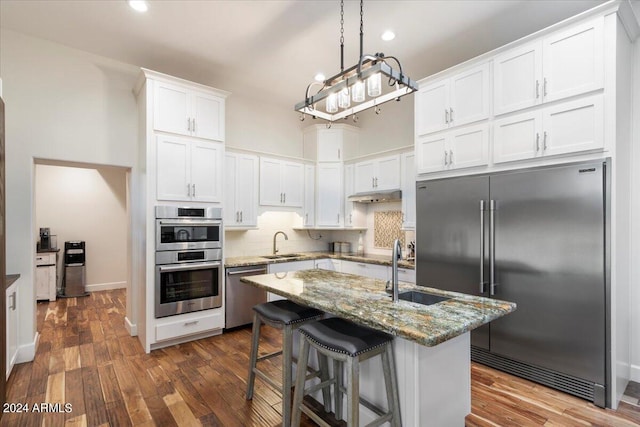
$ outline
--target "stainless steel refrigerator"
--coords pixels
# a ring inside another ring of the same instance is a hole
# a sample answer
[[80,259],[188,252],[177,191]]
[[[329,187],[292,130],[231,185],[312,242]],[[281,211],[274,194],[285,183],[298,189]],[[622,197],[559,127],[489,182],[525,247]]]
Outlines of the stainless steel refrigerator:
[[608,333],[609,265],[608,230],[608,162],[593,162],[491,174],[417,182],[417,232],[416,239],[417,283],[420,285],[517,302],[517,311],[472,332],[472,359],[496,368],[590,400],[599,406],[610,406],[606,392],[610,379],[608,359],[610,344]]

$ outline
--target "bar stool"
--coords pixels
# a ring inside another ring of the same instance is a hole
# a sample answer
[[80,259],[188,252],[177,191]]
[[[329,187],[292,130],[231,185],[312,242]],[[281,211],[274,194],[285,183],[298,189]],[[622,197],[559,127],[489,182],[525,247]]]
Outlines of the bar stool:
[[[308,323],[300,327],[300,347],[299,362],[305,364],[311,347],[333,359],[333,377],[327,382],[335,386],[335,414],[337,419],[342,419],[342,392],[347,394],[347,426],[359,427],[359,402],[380,416],[368,426],[380,425],[388,421],[395,427],[401,427],[401,420],[397,381],[392,343],[394,336],[335,317]],[[359,396],[359,366],[360,362],[381,354],[385,385],[389,410],[385,412]],[[304,376],[298,370],[296,380],[293,404],[292,427],[299,426],[302,411],[321,426],[330,427],[316,413],[303,402],[305,393],[317,390],[318,386],[304,390]],[[343,363],[346,367],[346,389],[343,385]]]
[[[324,315],[323,311],[300,305],[288,300],[278,300],[253,306],[254,314],[252,333],[252,344],[246,394],[246,399],[251,400],[253,396],[255,377],[258,376],[282,395],[282,408],[283,426],[289,427],[291,419],[292,358],[293,331],[307,322],[318,320]],[[258,350],[260,334],[260,327],[262,323],[283,331],[282,350],[258,357]],[[274,357],[282,354],[282,384],[278,384],[271,378],[257,368],[257,362]],[[301,365],[297,364],[296,372],[302,373],[303,380],[318,377],[325,381],[328,377],[328,363],[327,358],[318,354],[320,369],[307,376],[307,370],[308,356]],[[328,385],[323,391],[325,408],[330,412],[330,391]],[[303,365],[304,369],[297,368]]]

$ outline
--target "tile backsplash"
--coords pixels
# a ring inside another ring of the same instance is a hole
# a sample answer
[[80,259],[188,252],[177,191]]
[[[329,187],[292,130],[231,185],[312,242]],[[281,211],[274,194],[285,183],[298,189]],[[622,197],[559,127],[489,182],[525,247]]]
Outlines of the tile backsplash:
[[402,212],[397,210],[391,211],[378,211],[374,212],[374,248],[381,249],[392,249],[392,246],[395,239],[400,239],[401,245],[403,248],[405,245],[405,232],[401,230],[402,224]]

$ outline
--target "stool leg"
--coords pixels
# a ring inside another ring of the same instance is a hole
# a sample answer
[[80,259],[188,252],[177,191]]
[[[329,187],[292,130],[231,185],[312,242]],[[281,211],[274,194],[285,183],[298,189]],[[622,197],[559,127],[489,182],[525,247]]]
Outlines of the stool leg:
[[339,360],[333,359],[333,366],[335,382],[334,389],[334,396],[335,416],[338,421],[342,419],[343,400],[343,396],[340,388],[343,387],[343,369],[342,365]]
[[[300,425],[301,411],[301,406],[304,394],[304,390],[306,374],[306,369],[296,369],[296,378],[291,419],[291,427],[297,427]],[[310,347],[309,343],[301,333],[300,338],[300,351],[298,359],[298,366],[308,366],[308,359]]]
[[347,427],[359,427],[359,361],[357,357],[348,357],[346,362],[347,366]]
[[[329,370],[328,357],[320,352],[317,352],[318,357],[318,361],[320,373],[320,382],[329,381]],[[324,408],[327,413],[331,413],[331,402],[330,385],[328,385],[322,389]],[[299,369],[303,365],[298,365],[297,369]],[[306,366],[302,367],[306,369]]]
[[260,331],[261,321],[257,313],[254,313],[254,317],[252,331],[252,342],[249,366],[246,395],[246,400],[251,400],[253,396],[255,377],[255,370],[257,361],[258,353],[258,348],[260,335]]
[[393,413],[393,417],[391,423],[392,427],[399,427],[402,425],[401,421],[401,417],[397,379],[395,361],[394,357],[393,346],[390,341],[386,346],[385,352],[382,353],[382,361],[389,411]]
[[[292,378],[292,357],[293,335],[293,329],[291,325],[285,325],[283,329],[282,378],[282,386],[283,384],[282,397],[283,427],[287,427],[291,424]],[[306,376],[306,369],[302,369],[303,374]],[[307,366],[306,361],[304,365],[300,364],[298,366]],[[300,370],[296,368],[296,373]]]

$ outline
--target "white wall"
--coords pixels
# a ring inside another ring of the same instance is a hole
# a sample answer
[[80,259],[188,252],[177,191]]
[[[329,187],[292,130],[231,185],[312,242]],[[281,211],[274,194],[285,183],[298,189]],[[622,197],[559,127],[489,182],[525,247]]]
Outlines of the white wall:
[[[637,39],[634,46],[633,77],[633,91],[632,120],[633,124],[631,149],[632,153],[632,176],[632,197],[631,204],[632,210],[631,229],[632,261],[631,282],[631,299],[630,303],[631,311],[631,381],[640,382],[640,264],[638,260],[640,256],[640,171],[638,167],[640,163],[640,43]],[[636,16],[640,18],[640,2],[634,2]]]
[[64,264],[64,242],[72,240],[84,240],[86,249],[86,291],[92,291],[127,287],[127,227],[126,170],[122,168],[104,167],[94,168],[73,167],[42,164],[35,164],[35,233],[37,238],[40,227],[49,227],[52,234],[57,236],[57,245],[60,250],[58,260],[58,276],[62,279]]
[[22,274],[21,294],[25,296],[19,303],[19,361],[30,360],[35,352],[34,342],[36,338],[34,280],[35,223],[34,200],[34,158],[128,167],[136,171],[136,145],[137,113],[135,100],[132,91],[138,72],[137,68],[105,58],[68,48],[64,46],[3,29],[0,34],[0,74],[3,80],[3,95],[6,105],[6,183],[7,272]]
[[[376,115],[374,111],[370,110],[360,113],[360,118],[357,126],[361,128],[357,154],[358,157],[394,149],[405,147],[412,147],[414,143],[414,99],[415,95],[407,95],[399,101],[391,101],[382,105],[380,114]],[[418,78],[422,78],[427,76],[414,76]]]

